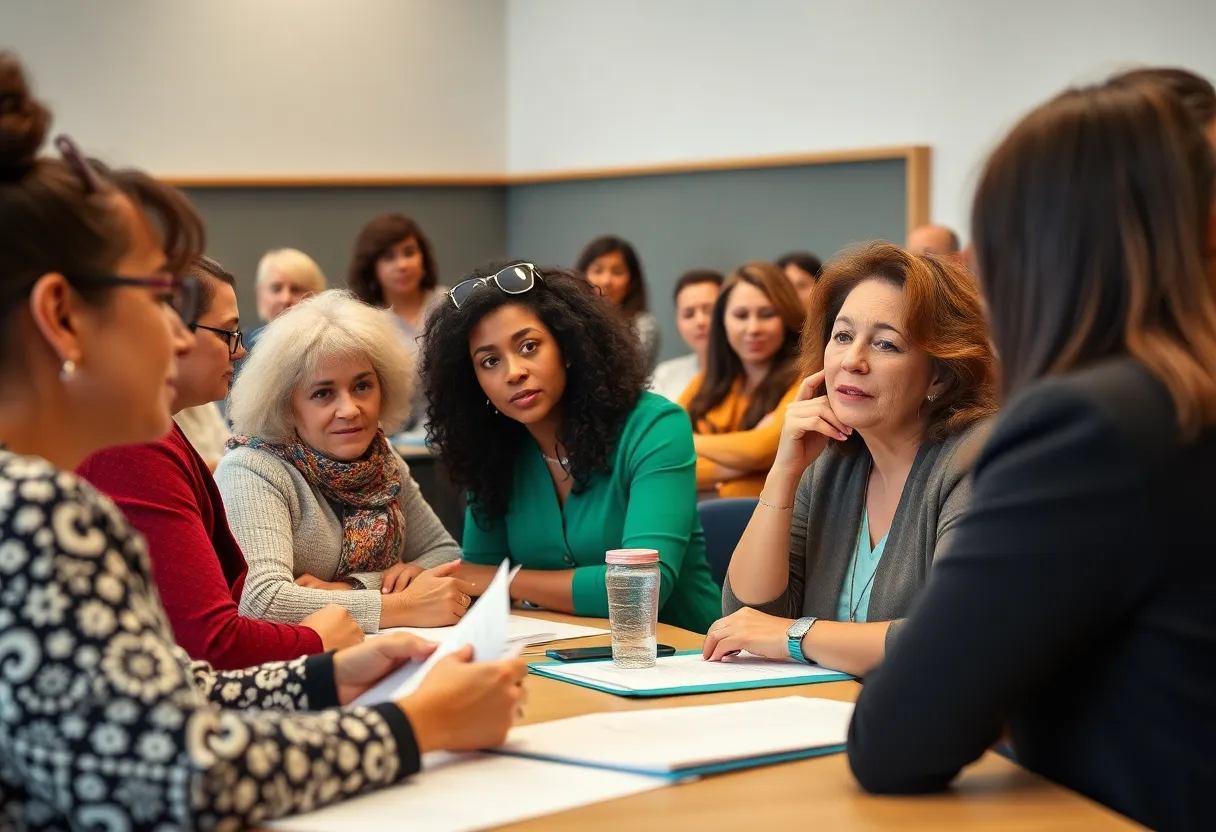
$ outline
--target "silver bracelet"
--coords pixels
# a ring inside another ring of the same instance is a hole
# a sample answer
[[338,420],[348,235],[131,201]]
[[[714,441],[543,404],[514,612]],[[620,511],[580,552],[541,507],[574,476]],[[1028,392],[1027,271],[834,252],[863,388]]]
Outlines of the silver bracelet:
[[782,506],[776,505],[765,500],[762,495],[757,498],[760,504],[778,511],[788,511],[793,508],[793,504],[786,506]]

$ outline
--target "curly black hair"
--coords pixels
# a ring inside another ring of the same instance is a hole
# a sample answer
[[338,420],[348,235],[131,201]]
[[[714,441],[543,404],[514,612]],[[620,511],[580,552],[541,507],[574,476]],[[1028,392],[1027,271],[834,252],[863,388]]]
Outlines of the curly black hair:
[[[455,484],[468,490],[475,520],[481,528],[507,512],[517,452],[523,442],[532,442],[525,426],[492,410],[477,378],[469,351],[470,332],[484,316],[508,304],[522,305],[534,312],[552,333],[569,367],[557,439],[568,453],[574,493],[583,492],[596,474],[611,471],[611,458],[627,418],[638,403],[649,375],[638,342],[627,323],[619,319],[589,283],[568,270],[538,267],[542,279],[528,292],[508,296],[492,284],[474,292],[458,309],[446,298],[431,312],[420,357],[420,374],[428,399],[429,441],[439,450]],[[472,273],[469,278],[490,276],[508,264],[491,266]]]

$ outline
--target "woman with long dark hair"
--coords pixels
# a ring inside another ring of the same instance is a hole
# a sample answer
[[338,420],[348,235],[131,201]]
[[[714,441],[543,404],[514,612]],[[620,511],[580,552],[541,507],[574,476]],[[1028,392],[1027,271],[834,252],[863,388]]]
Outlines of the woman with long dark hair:
[[629,324],[641,347],[644,364],[649,372],[655,369],[659,353],[661,332],[656,318],[649,312],[647,288],[640,259],[634,247],[625,239],[611,234],[595,238],[583,248],[576,262],[576,270],[598,289],[604,298],[623,320]]
[[1216,819],[1216,771],[1211,758],[1216,732],[1216,577],[1210,529],[1216,505],[1216,297],[1216,153],[1188,108],[1159,82],[1116,79],[1106,84],[1067,91],[1027,115],[992,153],[981,176],[972,213],[972,238],[1008,403],[975,467],[972,503],[885,663],[865,681],[849,736],[849,761],[863,788],[903,794],[941,789],[1004,735],[1020,764],[1156,829],[1209,830]]
[[[438,281],[438,267],[432,244],[415,219],[398,213],[378,215],[364,225],[357,236],[347,276],[348,287],[361,300],[370,305],[389,310],[409,353],[416,356],[424,337],[426,317],[442,296]],[[407,430],[419,428],[427,404],[419,388],[413,402],[409,421],[401,427]]]
[[524,567],[511,584],[512,597],[562,612],[601,617],[607,616],[605,551],[621,548],[656,549],[660,558],[660,620],[702,633],[718,614],[719,592],[709,572],[695,498],[695,456],[688,419],[678,405],[645,390],[647,371],[633,335],[586,281],[571,273],[517,262],[502,268],[479,271],[455,286],[431,317],[422,362],[422,377],[430,403],[429,432],[457,483],[471,494],[463,535],[464,562],[459,576],[484,589],[494,565],[506,558]]
[[758,496],[763,489],[765,477],[775,458],[781,434],[785,407],[792,402],[800,384],[796,363],[806,307],[778,266],[755,260],[738,268],[727,277],[716,302],[711,323],[707,363],[703,373],[689,384],[680,399],[693,424],[697,454],[697,485],[700,492],[712,492],[722,497]]

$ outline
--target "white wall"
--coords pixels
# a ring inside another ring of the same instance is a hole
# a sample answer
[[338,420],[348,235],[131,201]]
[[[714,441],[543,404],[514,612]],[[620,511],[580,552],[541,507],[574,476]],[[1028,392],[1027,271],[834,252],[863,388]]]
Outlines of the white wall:
[[917,143],[934,148],[933,209],[937,219],[962,228],[975,175],[986,151],[1016,116],[1070,82],[1092,80],[1131,62],[1178,63],[1216,78],[1216,2],[1209,0],[723,0],[6,0],[0,4],[0,46],[16,47],[33,71],[39,92],[55,108],[58,128],[74,133],[88,150],[115,162],[133,162],[163,175],[346,175],[526,172]]
[[0,6],[0,47],[17,49],[33,73],[38,93],[54,107],[57,128],[71,132],[85,148],[111,161],[130,162],[164,175],[325,175],[501,172],[505,163],[504,3],[500,0],[32,0],[5,0]]
[[916,143],[932,145],[934,217],[963,229],[975,176],[987,151],[1019,114],[1070,83],[1097,79],[1132,62],[1180,64],[1216,78],[1216,2],[1209,0],[739,0],[508,0],[508,167],[514,172],[636,164]]

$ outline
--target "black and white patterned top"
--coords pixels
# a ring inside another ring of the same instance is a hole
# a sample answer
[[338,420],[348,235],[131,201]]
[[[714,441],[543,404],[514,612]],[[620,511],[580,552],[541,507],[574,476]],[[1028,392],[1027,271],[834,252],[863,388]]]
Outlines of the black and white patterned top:
[[112,503],[86,483],[39,460],[0,450],[0,829],[236,829],[321,806],[398,781],[419,769],[419,754],[409,723],[396,705],[338,710],[331,655],[314,656],[235,672],[215,672],[207,664],[191,662],[177,645],[151,579],[144,542]]

